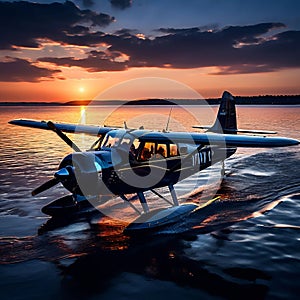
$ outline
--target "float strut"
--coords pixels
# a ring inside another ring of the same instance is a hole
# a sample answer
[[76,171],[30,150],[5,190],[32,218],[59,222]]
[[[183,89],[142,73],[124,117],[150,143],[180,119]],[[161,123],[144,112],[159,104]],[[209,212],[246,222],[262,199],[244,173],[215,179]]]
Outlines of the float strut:
[[138,192],[137,195],[139,199],[143,209],[145,213],[148,213],[149,212],[149,208],[147,202],[143,193],[144,192]]
[[223,178],[225,175],[225,166],[224,159],[222,162],[221,175]]
[[131,202],[130,204],[130,200],[126,198],[126,196],[122,194],[120,195],[121,199],[125,200],[123,201],[127,203],[140,215],[141,215],[141,213]]
[[170,193],[172,197],[174,205],[175,206],[179,206],[179,204],[176,193],[174,189],[173,185],[169,185],[168,187],[170,191]]

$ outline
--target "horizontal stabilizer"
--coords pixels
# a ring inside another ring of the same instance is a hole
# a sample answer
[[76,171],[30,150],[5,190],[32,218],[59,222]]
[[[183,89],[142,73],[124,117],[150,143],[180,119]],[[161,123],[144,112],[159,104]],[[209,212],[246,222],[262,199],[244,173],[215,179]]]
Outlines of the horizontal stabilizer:
[[213,126],[211,125],[201,125],[203,126],[199,125],[196,125],[192,126],[192,128],[201,129],[209,129]]
[[[262,134],[277,134],[277,132],[273,131],[261,130],[257,130],[239,129],[230,129],[224,128],[224,131],[231,133],[239,133],[237,132],[244,133]],[[196,125],[191,127],[201,129],[211,129],[212,126],[207,125],[199,126],[201,125]]]
[[276,134],[278,133],[274,131],[260,130],[256,130],[240,129],[235,129],[237,130],[231,129],[225,129],[229,132],[238,133],[238,132],[242,133],[246,133],[261,134]]

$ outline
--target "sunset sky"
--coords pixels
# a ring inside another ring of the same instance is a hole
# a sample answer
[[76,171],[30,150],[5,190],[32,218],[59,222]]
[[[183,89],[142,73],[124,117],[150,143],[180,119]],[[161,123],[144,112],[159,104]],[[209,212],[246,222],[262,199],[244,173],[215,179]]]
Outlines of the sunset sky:
[[[62,101],[92,99],[107,89],[128,80],[146,77],[159,77],[174,80],[190,87],[205,97],[219,97],[225,88],[236,95],[285,94],[300,94],[300,0],[253,0],[249,1],[231,0],[109,0],[39,1],[0,1],[0,101]],[[154,89],[160,90],[159,84],[154,85],[142,85],[143,92],[137,94],[134,89],[115,95],[118,99],[148,97]],[[169,96],[162,93],[161,97]]]

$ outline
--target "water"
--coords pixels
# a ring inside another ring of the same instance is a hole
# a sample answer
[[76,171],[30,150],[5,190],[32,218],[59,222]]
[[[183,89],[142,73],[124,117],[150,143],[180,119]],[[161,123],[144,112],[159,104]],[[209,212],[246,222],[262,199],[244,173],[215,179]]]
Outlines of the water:
[[[14,118],[50,119],[55,121],[76,122],[81,118],[88,123],[96,117],[102,124],[109,109],[103,108],[90,119],[84,108],[74,107],[38,107],[1,107],[0,160],[0,299],[163,299],[167,298],[180,299],[298,299],[300,272],[300,239],[299,234],[300,194],[299,147],[271,149],[241,149],[226,162],[226,176],[216,192],[221,198],[180,224],[167,228],[150,237],[130,238],[122,234],[125,222],[112,220],[96,214],[54,223],[39,211],[43,205],[65,194],[65,190],[58,186],[36,197],[31,197],[30,192],[42,183],[52,177],[60,160],[71,150],[56,135],[50,132],[8,125],[7,121]],[[240,128],[275,130],[281,135],[300,139],[298,133],[300,126],[299,107],[237,107]],[[170,110],[166,107],[160,110],[160,117],[147,122],[146,116],[158,112],[158,108],[138,107],[115,112],[105,121],[113,125],[121,125],[125,118],[130,126],[135,126],[143,120],[143,124],[149,127],[158,126],[161,130],[165,125]],[[219,165],[191,178],[175,187],[181,195],[188,195],[190,201],[203,203],[202,196],[211,190],[212,183],[207,179],[216,175]],[[172,130],[193,125],[198,120],[188,118],[181,112],[174,110],[170,126]],[[114,205],[118,213],[134,217],[134,213],[117,198]],[[79,134],[74,140],[84,149],[91,138]],[[202,124],[210,124],[214,117],[206,113],[201,116]],[[151,204],[163,205],[153,196],[149,195]],[[204,184],[194,191],[195,182]],[[143,111],[143,118],[137,115]]]

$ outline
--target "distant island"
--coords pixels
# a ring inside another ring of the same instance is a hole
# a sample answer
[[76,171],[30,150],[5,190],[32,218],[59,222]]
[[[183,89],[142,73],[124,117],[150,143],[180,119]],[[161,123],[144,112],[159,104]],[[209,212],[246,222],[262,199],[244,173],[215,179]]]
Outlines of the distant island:
[[[182,105],[204,105],[207,103],[211,105],[216,105],[220,104],[221,98],[214,98],[204,99],[207,101],[203,101],[203,99],[162,99],[157,98],[153,99],[146,99],[126,101],[124,100],[77,100],[65,102],[64,103],[60,102],[0,102],[0,106],[86,106],[90,104],[95,105],[175,105],[173,104]],[[235,96],[236,104],[239,105],[300,105],[300,95],[263,95],[259,96]]]

